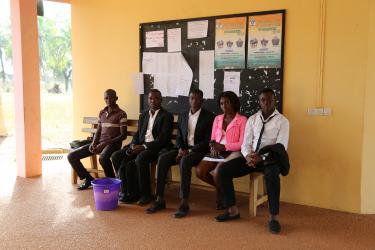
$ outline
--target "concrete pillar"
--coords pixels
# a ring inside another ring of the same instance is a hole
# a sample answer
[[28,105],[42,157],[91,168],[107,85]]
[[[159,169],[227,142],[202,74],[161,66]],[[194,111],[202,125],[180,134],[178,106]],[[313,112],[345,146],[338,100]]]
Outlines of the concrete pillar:
[[41,127],[40,94],[39,60],[38,37],[37,14],[37,0],[11,0],[11,13],[12,29],[13,51],[14,82],[15,88],[14,92],[15,96],[16,136],[16,153],[17,175],[23,177],[31,177],[41,175],[42,171],[41,160]]

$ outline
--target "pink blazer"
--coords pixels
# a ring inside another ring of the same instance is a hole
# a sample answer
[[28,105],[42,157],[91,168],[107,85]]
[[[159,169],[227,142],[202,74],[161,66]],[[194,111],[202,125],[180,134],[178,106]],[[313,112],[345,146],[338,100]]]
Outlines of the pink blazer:
[[[247,118],[237,113],[236,115],[229,125],[227,126],[226,131],[226,142],[225,147],[226,151],[240,151],[241,147],[244,137],[244,133],[247,120]],[[214,121],[213,124],[212,131],[211,140],[214,140],[219,143],[221,139],[222,135],[222,126],[224,117],[224,113],[216,116]]]

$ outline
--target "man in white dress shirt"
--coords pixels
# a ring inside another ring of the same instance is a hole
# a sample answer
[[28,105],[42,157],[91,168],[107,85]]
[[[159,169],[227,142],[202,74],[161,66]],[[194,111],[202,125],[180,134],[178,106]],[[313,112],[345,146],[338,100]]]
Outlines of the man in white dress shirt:
[[171,136],[173,127],[173,115],[161,107],[162,100],[162,96],[159,90],[155,89],[150,89],[148,96],[148,101],[149,109],[144,111],[139,117],[138,126],[137,130],[131,141],[130,145],[127,145],[122,149],[114,153],[111,158],[114,166],[118,173],[119,177],[123,181],[121,193],[119,201],[126,203],[132,203],[138,201],[138,205],[145,205],[152,201],[153,198],[151,193],[150,178],[150,163],[157,160],[160,151],[164,148],[172,148]]
[[152,206],[145,211],[150,214],[166,208],[166,204],[164,197],[165,181],[169,170],[172,165],[179,164],[181,178],[180,193],[181,203],[174,215],[175,218],[181,218],[186,216],[190,209],[188,201],[190,191],[191,177],[191,171],[192,167],[198,164],[209,151],[209,143],[211,134],[212,124],[215,116],[210,112],[201,107],[203,102],[203,92],[198,89],[193,89],[189,95],[189,103],[190,107],[188,111],[180,113],[178,120],[178,131],[175,148],[168,150],[164,150],[164,153],[159,156],[158,161],[157,187],[156,190],[157,199]]
[[276,145],[285,152],[288,146],[289,132],[289,123],[287,119],[275,109],[275,94],[273,90],[267,88],[262,91],[259,96],[260,110],[249,118],[246,125],[244,141],[241,148],[242,156],[223,164],[219,171],[219,177],[221,189],[224,197],[224,204],[227,209],[225,213],[215,217],[219,222],[241,218],[235,202],[235,193],[233,185],[233,178],[244,176],[252,172],[263,172],[266,183],[268,197],[270,217],[269,224],[269,230],[273,233],[279,233],[281,228],[277,218],[279,211],[280,181],[279,174],[283,172],[281,161],[267,154],[260,155],[259,151],[266,146],[268,147]]

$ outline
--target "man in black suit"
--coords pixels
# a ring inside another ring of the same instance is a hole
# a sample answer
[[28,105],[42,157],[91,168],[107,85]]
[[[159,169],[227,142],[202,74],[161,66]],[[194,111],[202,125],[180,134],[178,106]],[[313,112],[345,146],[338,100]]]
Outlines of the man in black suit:
[[189,197],[191,178],[191,168],[199,163],[202,159],[209,151],[209,143],[211,135],[212,124],[214,119],[214,115],[201,107],[203,100],[203,92],[198,89],[190,91],[189,97],[190,111],[180,114],[178,121],[178,131],[176,145],[177,147],[160,155],[158,161],[157,188],[156,192],[157,198],[153,205],[146,210],[147,213],[154,213],[165,208],[164,192],[166,181],[165,182],[170,166],[178,163],[180,168],[181,178],[180,194],[181,202],[180,206],[174,215],[177,218],[181,218],[187,215],[189,211],[188,197]]
[[151,89],[148,95],[148,102],[150,109],[142,113],[139,118],[138,127],[136,133],[133,137],[131,144],[116,152],[112,156],[112,162],[119,176],[123,183],[122,188],[122,195],[119,200],[126,203],[130,203],[138,201],[138,205],[144,205],[152,201],[150,182],[150,162],[157,160],[158,155],[161,150],[172,146],[171,140],[171,136],[173,125],[173,116],[161,107],[162,97],[160,91],[156,89]]

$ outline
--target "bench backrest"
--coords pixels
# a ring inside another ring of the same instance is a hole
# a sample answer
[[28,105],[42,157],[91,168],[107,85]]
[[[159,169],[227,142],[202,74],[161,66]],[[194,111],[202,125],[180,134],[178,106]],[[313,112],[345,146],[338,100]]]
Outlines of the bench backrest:
[[[84,127],[86,128],[82,128],[82,132],[85,132],[90,133],[90,137],[93,137],[97,130],[98,122],[98,118],[96,117],[84,117],[83,119],[83,123],[86,124],[90,124],[91,126],[90,128]],[[127,122],[127,135],[128,137],[132,137],[135,135],[137,128],[138,124],[138,120],[134,119],[128,119]],[[177,122],[173,122],[173,129],[172,136],[172,140],[175,141],[177,136]]]

